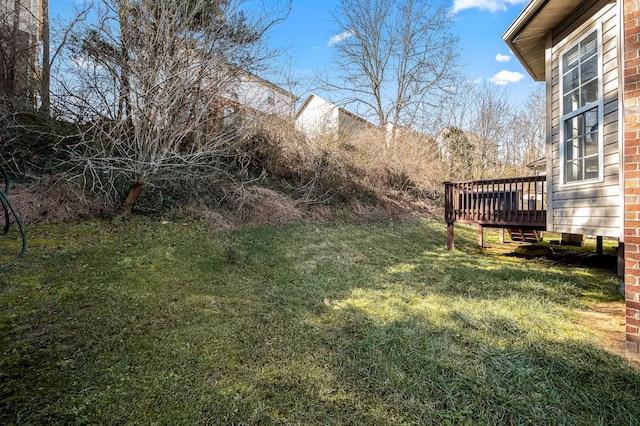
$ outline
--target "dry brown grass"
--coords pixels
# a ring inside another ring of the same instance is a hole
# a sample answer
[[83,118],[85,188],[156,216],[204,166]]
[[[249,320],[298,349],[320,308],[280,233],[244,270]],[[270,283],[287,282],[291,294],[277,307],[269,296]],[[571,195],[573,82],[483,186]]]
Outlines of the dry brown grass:
[[236,223],[285,223],[302,220],[323,221],[341,219],[357,221],[382,219],[392,217],[405,217],[416,212],[439,216],[443,176],[439,152],[432,138],[412,132],[402,132],[391,143],[379,129],[368,129],[349,135],[331,135],[309,138],[294,130],[290,123],[275,120],[254,123],[255,127],[246,129],[254,134],[237,148],[234,162],[238,167],[237,173],[244,174],[246,180],[256,180],[250,185],[241,185],[232,191],[238,217],[232,220]]
[[243,223],[260,224],[265,224],[269,223],[278,224],[282,224],[294,222],[302,220],[304,216],[302,211],[297,205],[297,201],[269,189],[254,186],[244,190],[244,198],[242,206],[239,211],[239,218]]
[[[181,214],[187,217],[203,219],[216,228],[232,228],[246,224],[287,223],[304,220],[321,221],[342,220],[374,220],[411,215],[415,212],[440,215],[439,208],[443,177],[438,152],[433,139],[411,132],[400,134],[393,143],[386,140],[384,133],[377,129],[368,129],[355,134],[309,138],[294,130],[292,124],[273,119],[243,123],[249,136],[237,145],[227,165],[228,181],[205,182],[199,178],[193,188],[181,189],[179,185],[169,188],[156,187],[147,191],[137,210],[145,214]],[[67,221],[89,216],[114,214],[118,209],[117,201],[106,199],[82,189],[80,184],[50,177],[12,186],[10,197],[26,224],[51,221]]]
[[591,327],[597,335],[597,340],[605,349],[618,354],[622,357],[626,357],[625,334],[625,306],[623,301],[615,302],[602,302],[589,307],[585,310],[580,312],[576,322],[583,326]]
[[399,193],[414,199],[437,200],[440,196],[445,175],[441,166],[439,151],[432,138],[410,131],[400,132],[392,142],[381,129],[365,129],[353,134],[335,135],[330,134],[312,138],[304,137],[290,127],[280,123],[276,126],[262,127],[261,142],[253,155],[253,161],[257,163],[272,176],[282,178],[294,187],[298,198],[307,204],[348,203],[356,199],[362,203],[373,205],[386,198],[397,199]]
[[13,183],[10,187],[8,197],[15,207],[24,224],[30,224],[42,222],[64,222],[92,216],[104,216],[114,214],[113,206],[104,200],[94,195],[87,195],[77,186],[71,183],[53,178],[49,177],[26,183]]

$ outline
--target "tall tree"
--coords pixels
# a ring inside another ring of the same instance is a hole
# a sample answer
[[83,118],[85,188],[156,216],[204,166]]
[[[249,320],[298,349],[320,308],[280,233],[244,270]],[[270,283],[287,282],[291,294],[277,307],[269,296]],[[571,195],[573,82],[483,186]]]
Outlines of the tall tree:
[[504,165],[506,174],[511,175],[523,175],[533,173],[526,165],[544,157],[544,153],[546,133],[546,108],[544,86],[540,86],[531,92],[525,102],[513,111],[507,118],[507,125],[502,146],[501,159]]
[[343,103],[356,103],[359,111],[374,118],[380,126],[391,123],[394,129],[401,125],[410,126],[417,125],[426,106],[433,104],[436,95],[448,86],[456,76],[458,55],[457,39],[451,30],[452,20],[448,10],[449,2],[442,0],[342,0],[332,16],[342,37],[333,46],[333,79],[325,82],[330,87],[349,94]]
[[512,106],[509,101],[507,94],[503,87],[485,83],[468,96],[472,97],[471,106],[470,134],[472,134],[476,148],[476,155],[481,166],[477,171],[475,178],[484,179],[501,175],[500,153],[503,146],[505,135],[512,113]]

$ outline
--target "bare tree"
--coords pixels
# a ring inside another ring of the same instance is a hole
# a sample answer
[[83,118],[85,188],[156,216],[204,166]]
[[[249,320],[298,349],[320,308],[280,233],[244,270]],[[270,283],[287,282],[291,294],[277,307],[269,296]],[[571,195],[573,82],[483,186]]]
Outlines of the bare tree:
[[469,134],[457,127],[446,127],[438,134],[437,141],[441,151],[441,162],[443,166],[443,173],[442,180],[456,181],[473,179],[475,170],[478,168],[478,158],[476,154],[476,146],[470,141]]
[[522,157],[522,161],[524,165],[544,157],[546,130],[546,97],[543,85],[540,85],[536,90],[532,91],[526,101],[522,110],[522,116],[526,117],[525,126],[521,131],[524,150]]
[[50,36],[50,15],[49,0],[41,0],[42,10],[42,23],[41,27],[42,31],[42,77],[41,100],[41,111],[47,118],[50,114],[50,94],[51,72]]
[[437,140],[446,169],[444,175],[449,179],[478,179],[526,175],[532,172],[526,165],[542,157],[544,150],[545,124],[545,109],[544,92],[539,88],[532,91],[527,99],[521,106],[510,102],[505,87],[461,81],[458,86],[454,86],[441,97],[440,115],[434,116],[434,122],[439,128]]
[[512,115],[512,106],[509,101],[507,94],[503,87],[484,83],[468,96],[472,97],[471,106],[471,117],[468,130],[471,136],[472,141],[476,147],[476,155],[480,165],[474,178],[482,179],[500,176],[502,172],[501,163],[501,153],[504,153],[503,144],[508,125]]
[[376,120],[381,127],[390,122],[395,130],[399,126],[413,126],[421,119],[426,105],[434,105],[440,91],[447,88],[455,77],[457,69],[458,49],[457,39],[451,31],[452,20],[448,10],[448,2],[437,0],[342,0],[333,16],[342,37],[333,47],[335,69],[331,74],[336,78],[325,82],[326,86],[349,94],[342,103],[357,103],[357,109]]
[[243,137],[243,127],[225,125],[222,120],[224,99],[229,99],[241,72],[258,70],[267,66],[274,53],[264,42],[264,35],[268,28],[286,16],[290,7],[290,1],[263,2],[264,10],[254,10],[256,16],[250,16],[243,7],[250,2],[243,0],[103,0],[94,12],[100,18],[74,38],[74,49],[67,75],[76,74],[60,84],[64,92],[61,98],[70,107],[67,114],[74,117],[82,129],[80,141],[69,150],[77,174],[93,189],[113,194],[120,182],[126,185],[123,207],[126,212],[130,211],[145,187],[171,184],[180,181],[189,181],[198,186],[200,178],[209,180],[221,172],[221,162],[228,153],[231,142]]

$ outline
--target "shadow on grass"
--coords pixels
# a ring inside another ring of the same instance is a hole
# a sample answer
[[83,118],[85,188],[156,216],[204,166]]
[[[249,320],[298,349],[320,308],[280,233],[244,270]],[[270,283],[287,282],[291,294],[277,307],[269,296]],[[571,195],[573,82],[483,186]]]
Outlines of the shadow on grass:
[[[354,394],[373,394],[384,401],[398,413],[403,413],[404,421],[416,424],[440,424],[449,422],[479,424],[633,424],[639,413],[635,400],[639,391],[640,373],[628,366],[621,365],[621,360],[584,340],[567,337],[547,338],[533,335],[531,330],[520,327],[509,318],[483,316],[482,332],[466,319],[467,312],[455,310],[445,317],[446,325],[425,321],[423,316],[411,313],[396,321],[382,322],[372,319],[362,322],[376,325],[361,328],[355,338],[352,330],[342,333],[333,330],[329,333],[336,349],[336,367],[348,377],[344,381],[355,385]],[[361,316],[362,312],[345,311],[342,316]]]

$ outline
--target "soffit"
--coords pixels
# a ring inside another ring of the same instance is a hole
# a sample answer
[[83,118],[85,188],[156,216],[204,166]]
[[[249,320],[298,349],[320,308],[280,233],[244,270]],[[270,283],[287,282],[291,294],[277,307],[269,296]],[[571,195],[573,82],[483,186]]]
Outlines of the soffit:
[[537,81],[545,81],[546,62],[545,53],[547,34],[560,25],[579,7],[585,0],[532,0],[525,8],[507,30],[502,37],[533,79]]

